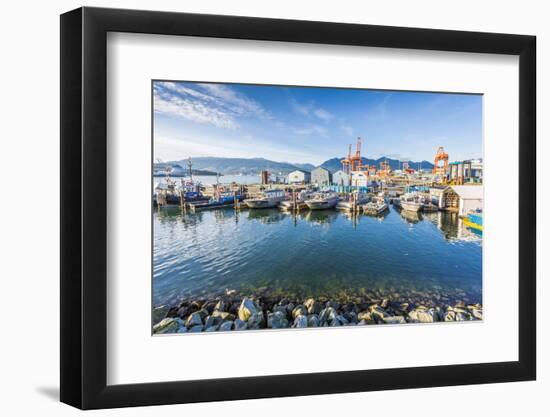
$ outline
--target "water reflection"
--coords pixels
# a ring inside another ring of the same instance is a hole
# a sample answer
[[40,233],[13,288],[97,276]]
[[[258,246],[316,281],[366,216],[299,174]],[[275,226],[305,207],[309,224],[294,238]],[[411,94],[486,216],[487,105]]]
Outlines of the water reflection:
[[381,216],[375,217],[331,210],[284,212],[277,209],[239,210],[229,208],[193,213],[176,208],[153,211],[154,241],[154,268],[153,294],[155,303],[173,301],[181,297],[222,291],[226,288],[266,289],[270,291],[328,294],[344,291],[351,294],[376,288],[393,288],[398,292],[421,291],[435,295],[465,292],[472,301],[481,298],[481,237],[466,228],[456,214],[441,212],[423,214],[399,212],[392,207]]
[[259,221],[265,224],[276,223],[280,222],[285,218],[285,214],[278,209],[256,209],[254,210],[248,210],[248,220],[254,220]]
[[320,224],[320,225],[332,223],[338,217],[338,212],[334,210],[313,210],[309,211],[301,212],[301,217],[310,222],[316,224]]
[[415,224],[419,222],[423,219],[423,215],[419,212],[415,212],[407,210],[401,209],[400,214],[404,220],[408,223],[413,224]]

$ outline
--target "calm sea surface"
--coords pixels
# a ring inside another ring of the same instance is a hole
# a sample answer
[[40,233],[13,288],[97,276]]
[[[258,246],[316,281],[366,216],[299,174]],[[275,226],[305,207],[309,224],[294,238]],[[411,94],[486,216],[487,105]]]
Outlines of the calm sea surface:
[[153,305],[174,304],[183,298],[216,295],[228,288],[243,291],[268,290],[284,294],[289,293],[307,296],[327,295],[371,289],[398,291],[427,291],[432,294],[459,293],[467,295],[470,301],[481,302],[482,275],[482,238],[466,229],[456,215],[441,212],[418,215],[407,215],[392,208],[384,217],[377,218],[361,215],[354,217],[335,211],[305,211],[297,215],[288,214],[275,209],[245,210],[236,213],[232,208],[195,213],[183,213],[179,208],[154,211],[154,258]]

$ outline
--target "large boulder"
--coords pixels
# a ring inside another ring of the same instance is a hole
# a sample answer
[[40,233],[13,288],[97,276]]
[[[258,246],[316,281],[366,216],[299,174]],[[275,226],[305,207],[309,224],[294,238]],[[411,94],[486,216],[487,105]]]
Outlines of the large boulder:
[[359,321],[374,322],[374,320],[370,311],[363,311],[358,314],[358,319]]
[[304,316],[308,314],[308,312],[307,308],[303,305],[299,305],[293,309],[292,312],[292,316],[294,319],[300,315],[304,315]]
[[476,304],[474,305],[470,305],[467,307],[469,312],[473,318],[479,320],[483,320],[483,312],[482,308],[480,304]]
[[214,318],[218,318],[222,320],[223,321],[231,321],[235,320],[235,315],[228,312],[215,310],[212,314],[211,316]]
[[456,319],[456,314],[452,309],[448,309],[444,315],[443,321],[444,320],[445,322],[449,322],[457,320]]
[[224,321],[219,327],[219,331],[229,331],[233,329],[234,322],[232,321]]
[[178,321],[174,318],[165,318],[158,323],[153,326],[153,332],[156,334],[174,333],[178,331],[179,325]]
[[320,324],[323,325],[328,322],[333,321],[336,319],[337,313],[334,307],[327,307],[320,312],[319,317]]
[[308,316],[308,327],[318,327],[319,325],[319,319],[317,315],[316,314],[312,314]]
[[223,298],[216,303],[214,310],[221,311],[227,311],[228,306],[229,308],[229,303]]
[[354,311],[350,311],[348,312],[347,312],[343,315],[349,323],[356,323],[358,322],[358,318],[356,313]]
[[244,297],[238,309],[238,316],[240,320],[247,321],[253,314],[261,312],[261,310],[254,302],[253,300],[246,297]]
[[197,312],[194,312],[188,317],[185,323],[187,327],[192,327],[198,325],[202,325],[203,323],[201,314]]
[[428,308],[420,306],[415,309],[409,313],[409,321],[413,322],[422,323],[432,323],[438,321],[439,317],[437,311],[433,308]]
[[472,320],[472,316],[469,313],[465,312],[456,312],[456,321],[468,321]]
[[158,323],[163,319],[165,318],[169,310],[170,310],[168,306],[164,305],[153,308],[152,314],[153,316],[153,321],[154,323]]
[[188,332],[190,333],[201,332],[204,330],[204,326],[202,325],[196,325],[192,327],[190,327]]
[[204,322],[204,325],[206,329],[212,328],[213,326],[216,330],[220,324],[221,324],[222,320],[221,318],[212,316],[208,316]]
[[187,306],[181,306],[177,311],[177,316],[178,316],[183,319],[189,314],[189,307]]
[[207,316],[208,318],[209,312],[205,309],[203,308],[199,310],[198,309],[197,314],[199,314],[202,320],[205,320]]
[[247,323],[248,328],[253,329],[257,329],[261,328],[264,322],[264,315],[262,311],[260,311],[251,315],[248,320]]
[[235,331],[236,330],[246,330],[247,328],[247,322],[245,322],[240,319],[236,319],[234,322]]
[[214,311],[215,307],[217,304],[216,300],[207,300],[202,306],[202,310],[206,310],[208,314],[210,314]]
[[369,307],[369,310],[373,319],[377,319],[381,321],[383,321],[385,317],[388,317],[389,315],[382,307],[376,304]]
[[304,305],[307,309],[308,314],[319,314],[323,308],[321,304],[313,299],[314,298],[310,298],[305,301]]
[[405,324],[406,322],[405,318],[402,316],[387,316],[382,319],[384,323],[389,324]]
[[308,327],[308,323],[307,316],[303,315],[300,315],[296,316],[293,324],[292,327],[297,328],[304,328]]
[[288,321],[286,317],[282,312],[278,311],[277,312],[269,313],[268,315],[267,324],[268,328],[278,329],[279,328],[287,328],[288,326]]

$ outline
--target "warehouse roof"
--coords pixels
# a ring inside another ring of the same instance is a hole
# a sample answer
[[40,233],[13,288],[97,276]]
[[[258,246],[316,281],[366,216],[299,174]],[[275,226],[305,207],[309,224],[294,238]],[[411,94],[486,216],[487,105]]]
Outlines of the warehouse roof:
[[455,185],[450,188],[457,193],[460,197],[465,200],[482,200],[483,198],[484,189],[483,186],[477,185]]

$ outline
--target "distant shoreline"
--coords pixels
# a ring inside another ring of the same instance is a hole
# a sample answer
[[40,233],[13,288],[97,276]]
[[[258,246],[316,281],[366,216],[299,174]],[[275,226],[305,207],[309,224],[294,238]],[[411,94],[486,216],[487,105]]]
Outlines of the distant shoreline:
[[[192,175],[197,176],[224,176],[224,174],[212,172],[210,171],[194,171],[193,170]],[[153,174],[153,177],[158,178],[164,178],[168,176],[174,178],[180,178],[189,177],[188,173],[184,174],[172,174],[168,175],[164,174],[160,175],[161,174]]]

